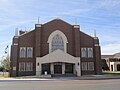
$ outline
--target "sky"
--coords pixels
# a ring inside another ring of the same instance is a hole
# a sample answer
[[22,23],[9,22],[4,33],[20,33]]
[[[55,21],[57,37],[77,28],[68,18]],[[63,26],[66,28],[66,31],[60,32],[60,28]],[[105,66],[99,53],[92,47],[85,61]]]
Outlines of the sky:
[[11,42],[12,44],[12,39],[15,34],[15,29],[17,28],[20,30],[24,30],[29,31],[35,28],[35,25],[37,22],[38,15],[40,17],[39,20],[40,23],[43,24],[55,18],[59,18],[71,24],[76,24],[80,25],[80,30],[92,36],[93,36],[94,31],[95,29],[98,37],[99,37],[101,48],[101,53],[106,55],[108,54],[112,54],[120,52],[120,0],[0,0],[0,57],[2,57],[6,55],[4,52],[7,45],[9,45],[9,51],[10,53]]

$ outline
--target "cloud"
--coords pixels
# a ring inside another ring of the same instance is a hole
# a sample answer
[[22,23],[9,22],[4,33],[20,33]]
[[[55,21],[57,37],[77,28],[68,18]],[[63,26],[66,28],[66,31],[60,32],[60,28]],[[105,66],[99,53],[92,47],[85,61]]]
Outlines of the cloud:
[[101,0],[99,1],[98,1],[100,6],[104,8],[110,9],[111,8],[115,8],[119,6],[120,5],[120,1],[118,0]]
[[[37,22],[37,16],[40,16],[40,23],[45,22],[52,18],[58,17],[66,19],[69,18],[68,21],[70,22],[74,21],[75,18],[77,18],[78,22],[78,24],[80,24],[83,30],[84,31],[90,33],[91,28],[95,28],[99,34],[101,43],[102,43],[102,53],[110,53],[117,52],[116,50],[118,49],[119,51],[119,45],[120,43],[119,38],[120,22],[119,24],[120,18],[120,0],[58,0],[60,1],[52,0],[43,0],[45,1],[37,0],[0,0],[0,31],[2,31],[9,32],[7,31],[17,27],[25,27],[29,28]],[[0,45],[2,45],[5,43],[0,42],[1,43]],[[5,39],[2,37],[1,37],[1,38]],[[58,3],[60,4],[55,4]],[[113,46],[115,45],[116,47]]]
[[114,43],[116,44],[112,43],[114,44],[108,44],[101,47],[101,48],[102,55],[109,55],[110,53],[110,55],[120,52],[120,43]]
[[3,45],[11,43],[13,41],[8,40],[10,41],[4,41],[0,43],[0,45]]
[[99,34],[100,38],[100,41],[105,42],[113,42],[120,43],[119,37],[119,33],[116,33],[116,34],[111,31],[112,32],[105,31],[108,33],[105,33],[103,32]]
[[[22,25],[24,27],[30,24],[34,24],[30,26],[33,26],[35,23],[36,22],[38,21],[36,20],[37,21],[33,20],[23,20],[21,21],[8,21],[9,23],[8,24],[0,25],[2,28],[1,30],[0,28],[0,31],[4,31],[8,29],[8,28],[15,27],[13,28],[20,27],[20,29]],[[30,27],[28,28],[32,28],[34,27]]]

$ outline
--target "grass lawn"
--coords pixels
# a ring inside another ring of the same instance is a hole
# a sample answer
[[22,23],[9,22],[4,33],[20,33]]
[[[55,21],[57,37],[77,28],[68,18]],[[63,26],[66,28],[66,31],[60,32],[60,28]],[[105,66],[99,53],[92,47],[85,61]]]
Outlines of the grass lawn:
[[109,75],[107,74],[112,75],[120,75],[120,71],[115,72],[111,71],[103,71],[103,74],[105,74]]
[[5,78],[9,77],[9,76],[8,72],[3,72],[5,73],[1,72],[0,73],[0,78]]

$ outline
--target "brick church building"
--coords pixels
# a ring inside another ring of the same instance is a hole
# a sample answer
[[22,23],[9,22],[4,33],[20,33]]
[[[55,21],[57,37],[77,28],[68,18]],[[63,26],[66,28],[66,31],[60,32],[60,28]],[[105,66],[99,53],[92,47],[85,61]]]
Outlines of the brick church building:
[[47,73],[47,74],[52,76],[57,75],[63,75],[61,76],[72,74],[77,76],[93,74],[101,74],[101,62],[100,64],[101,58],[101,54],[98,37],[94,36],[94,37],[88,35],[81,31],[80,30],[80,26],[78,25],[72,25],[60,19],[55,19],[53,20],[48,22],[44,24],[35,24],[35,29],[31,31],[22,31],[16,32],[15,36],[13,38],[11,49],[11,65],[10,75],[11,77],[20,76],[27,76],[34,75],[39,76],[44,75],[46,71]]

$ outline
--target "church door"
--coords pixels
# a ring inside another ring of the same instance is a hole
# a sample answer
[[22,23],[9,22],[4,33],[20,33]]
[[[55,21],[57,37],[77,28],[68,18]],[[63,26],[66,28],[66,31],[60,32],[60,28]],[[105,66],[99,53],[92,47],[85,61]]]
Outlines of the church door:
[[54,74],[62,74],[62,64],[60,63],[55,63],[54,66]]

